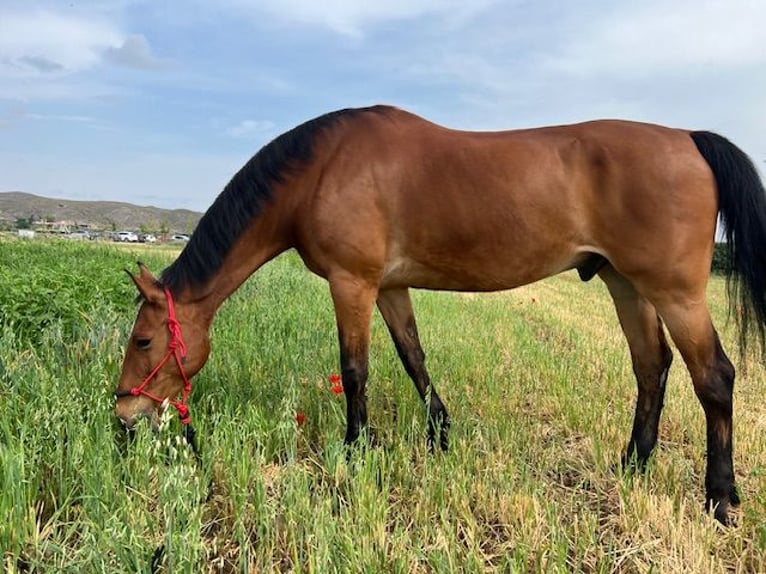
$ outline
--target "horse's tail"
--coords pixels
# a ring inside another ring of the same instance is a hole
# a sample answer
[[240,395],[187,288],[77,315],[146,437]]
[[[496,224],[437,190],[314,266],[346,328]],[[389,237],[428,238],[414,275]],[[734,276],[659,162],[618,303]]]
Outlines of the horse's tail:
[[752,161],[744,152],[722,136],[706,131],[695,131],[690,134],[699,151],[712,170],[717,184],[719,199],[719,211],[725,230],[728,259],[726,274],[730,313],[738,320],[741,350],[746,351],[748,332],[755,330],[759,339],[761,351],[765,351],[766,321],[766,190]]

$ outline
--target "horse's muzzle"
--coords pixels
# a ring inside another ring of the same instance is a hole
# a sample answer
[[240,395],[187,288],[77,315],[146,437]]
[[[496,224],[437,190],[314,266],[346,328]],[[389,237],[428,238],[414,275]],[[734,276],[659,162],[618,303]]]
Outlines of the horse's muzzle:
[[137,424],[142,419],[149,419],[153,427],[158,425],[158,418],[154,403],[139,397],[115,393],[115,397],[116,401],[114,413],[119,424],[123,429],[129,432],[133,432]]

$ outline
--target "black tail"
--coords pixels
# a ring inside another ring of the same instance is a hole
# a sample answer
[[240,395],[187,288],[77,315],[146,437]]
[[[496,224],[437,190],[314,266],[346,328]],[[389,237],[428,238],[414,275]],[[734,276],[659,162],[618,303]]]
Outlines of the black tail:
[[754,164],[744,152],[722,136],[707,131],[697,131],[690,134],[698,149],[713,171],[718,188],[719,200],[719,210],[725,230],[729,263],[726,273],[730,311],[739,322],[740,344],[743,354],[747,347],[749,332],[755,330],[758,336],[762,352],[766,352],[765,338],[766,332],[766,192]]

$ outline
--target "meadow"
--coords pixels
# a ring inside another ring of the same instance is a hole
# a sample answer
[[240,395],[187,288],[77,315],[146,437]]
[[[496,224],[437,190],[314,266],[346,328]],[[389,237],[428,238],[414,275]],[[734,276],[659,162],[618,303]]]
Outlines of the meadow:
[[199,465],[180,438],[178,421],[171,412],[158,434],[143,426],[129,445],[114,423],[112,399],[129,330],[136,313],[135,290],[123,271],[139,258],[158,273],[176,253],[152,248],[139,251],[85,243],[0,241],[0,549],[5,572],[141,572],[156,571],[180,573],[221,572],[766,572],[766,372],[757,356],[740,361],[733,324],[727,321],[724,282],[714,277],[708,293],[724,345],[739,368],[735,391],[735,469],[743,501],[735,528],[722,528],[703,512],[705,431],[703,414],[678,353],[671,369],[659,445],[645,475],[624,475],[618,463],[629,436],[636,391],[627,349],[605,288],[597,279],[584,285],[574,272],[510,292],[483,295],[415,292],[413,298],[430,373],[452,416],[451,450],[430,455],[425,442],[426,414],[397,357],[380,316],[374,316],[368,402],[375,442],[348,452],[342,444],[346,412],[343,395],[332,393],[329,377],[339,369],[334,317],[326,283],[307,272],[295,254],[286,254],[257,272],[222,308],[213,326],[211,359],[195,380],[190,405],[203,456]]

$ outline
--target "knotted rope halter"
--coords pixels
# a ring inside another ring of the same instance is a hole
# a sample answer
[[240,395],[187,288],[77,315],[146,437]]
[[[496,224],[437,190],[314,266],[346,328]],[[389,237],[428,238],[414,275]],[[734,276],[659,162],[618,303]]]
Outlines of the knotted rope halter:
[[[166,355],[138,386],[128,390],[115,392],[115,398],[143,395],[162,405],[171,405],[178,411],[180,422],[186,427],[191,422],[191,417],[187,403],[188,398],[192,389],[192,384],[183,366],[186,359],[186,347],[182,337],[180,325],[176,315],[172,296],[169,289],[166,285],[164,289],[168,310],[167,326],[170,333],[170,338]],[[180,401],[172,400],[168,397],[164,398],[149,392],[146,388],[171,358],[174,358],[184,382],[182,393]],[[194,434],[194,430],[184,431],[185,436]]]

